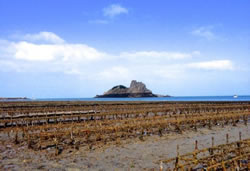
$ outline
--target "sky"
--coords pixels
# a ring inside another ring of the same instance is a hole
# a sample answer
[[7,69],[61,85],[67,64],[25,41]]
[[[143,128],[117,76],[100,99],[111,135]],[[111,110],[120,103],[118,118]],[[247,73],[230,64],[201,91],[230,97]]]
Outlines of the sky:
[[122,85],[129,86],[132,80],[142,81],[153,93],[176,96],[202,96],[225,95],[250,95],[250,0],[187,0],[70,0],[0,0],[0,97],[64,98],[72,98],[91,97],[104,92],[116,85]]

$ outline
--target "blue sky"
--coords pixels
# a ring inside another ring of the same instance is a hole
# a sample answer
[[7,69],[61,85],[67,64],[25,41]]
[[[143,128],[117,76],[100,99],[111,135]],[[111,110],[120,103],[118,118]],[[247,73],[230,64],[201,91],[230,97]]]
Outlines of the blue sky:
[[57,0],[13,0],[7,1],[1,0],[0,5],[0,97],[10,97],[23,96],[40,98],[53,97],[92,97],[105,91],[118,84],[129,86],[131,80],[135,79],[143,82],[155,93],[182,96],[250,94],[250,6],[250,0],[211,0],[207,1],[195,0],[159,0],[153,1],[147,0],[143,1],[125,0],[121,1],[103,0],[73,0],[69,1]]

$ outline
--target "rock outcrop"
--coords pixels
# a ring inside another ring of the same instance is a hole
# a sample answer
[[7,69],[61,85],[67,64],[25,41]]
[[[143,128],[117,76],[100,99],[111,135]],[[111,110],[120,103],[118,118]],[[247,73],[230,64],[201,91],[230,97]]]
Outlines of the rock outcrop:
[[108,91],[106,92],[102,95],[98,95],[96,96],[97,98],[112,97],[158,97],[158,95],[153,94],[151,90],[147,89],[145,84],[141,82],[137,82],[136,80],[133,80],[131,83],[129,88],[125,87],[127,86],[119,85],[114,87]]

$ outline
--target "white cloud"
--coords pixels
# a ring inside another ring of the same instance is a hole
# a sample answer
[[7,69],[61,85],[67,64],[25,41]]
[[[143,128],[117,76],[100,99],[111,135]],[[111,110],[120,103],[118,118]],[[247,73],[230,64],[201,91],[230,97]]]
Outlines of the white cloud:
[[130,69],[123,66],[114,66],[114,67],[106,69],[105,69],[96,75],[98,76],[94,77],[97,79],[106,80],[125,80],[129,79],[129,81],[132,76],[130,72]]
[[162,51],[139,51],[135,52],[123,52],[119,55],[122,57],[125,57],[134,59],[138,57],[143,57],[143,58],[147,57],[154,58],[173,59],[183,59],[190,58],[194,56],[199,55],[200,53],[199,51],[195,51],[191,53],[172,52]]
[[37,43],[25,40],[21,41],[8,41],[0,40],[0,71],[31,72],[43,73],[46,72],[50,73],[53,72],[69,74],[73,77],[81,78],[83,80],[90,80],[106,82],[118,81],[121,82],[128,82],[133,79],[156,80],[178,81],[188,78],[188,74],[198,73],[202,70],[213,70],[220,71],[237,69],[234,66],[232,61],[226,59],[222,60],[214,60],[197,62],[197,60],[202,60],[202,54],[198,51],[189,52],[159,51],[153,51],[146,50],[130,52],[125,51],[117,54],[107,53],[85,44],[71,44],[66,42],[62,43]]
[[125,8],[118,4],[113,4],[109,6],[108,7],[103,9],[103,15],[105,16],[112,17],[122,14],[126,14],[128,13],[128,9]]
[[50,43],[56,43],[54,44],[64,43],[65,41],[61,38],[55,34],[51,32],[40,32],[36,34],[27,34],[23,36],[23,39],[29,41],[33,41],[31,42],[36,41],[34,42],[39,41],[44,41]]
[[200,27],[196,29],[191,32],[193,35],[198,36],[205,38],[209,40],[215,39],[216,38],[215,34],[211,31],[212,27]]
[[35,44],[23,41],[22,42],[12,43],[11,47],[12,46],[14,50],[14,52],[13,56],[17,59],[25,60],[30,61],[50,61],[55,60],[59,58],[63,60],[63,61],[76,60],[96,60],[106,55],[104,53],[100,52],[93,48],[83,44]]
[[9,53],[10,55],[13,51],[13,49],[14,48],[10,47],[11,42],[10,42],[6,40],[1,40],[0,38],[0,59],[6,59],[4,58],[8,59],[9,57]]
[[213,60],[211,61],[199,62],[187,64],[187,67],[192,68],[198,69],[213,70],[233,70],[234,68],[232,61],[228,60]]

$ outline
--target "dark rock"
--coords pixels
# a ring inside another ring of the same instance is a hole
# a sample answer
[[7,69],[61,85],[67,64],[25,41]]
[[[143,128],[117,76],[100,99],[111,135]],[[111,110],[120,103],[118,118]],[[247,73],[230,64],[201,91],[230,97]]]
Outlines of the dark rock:
[[117,94],[118,95],[127,94],[129,89],[126,87],[122,85],[119,85],[114,87],[108,91],[104,93],[104,95]]
[[111,98],[120,97],[159,97],[158,95],[154,94],[153,94],[151,90],[147,89],[145,84],[141,82],[137,82],[136,80],[132,80],[132,81],[129,88],[126,88],[128,87],[122,85],[118,85],[109,90],[102,95],[97,95],[96,98],[106,98],[113,97]]
[[136,80],[132,80],[130,86],[129,90],[128,88],[128,93],[135,93],[133,94],[140,93],[152,94],[152,91],[151,91],[147,89],[145,84],[141,82],[137,82]]

